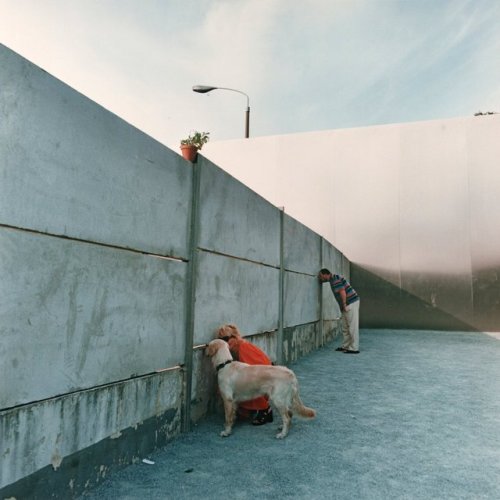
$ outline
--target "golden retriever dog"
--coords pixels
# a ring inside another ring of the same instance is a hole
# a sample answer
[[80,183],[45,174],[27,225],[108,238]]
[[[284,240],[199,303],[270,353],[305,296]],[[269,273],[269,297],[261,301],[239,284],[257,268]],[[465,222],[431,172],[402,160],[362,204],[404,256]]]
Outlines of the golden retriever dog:
[[287,436],[291,423],[292,411],[304,418],[314,418],[316,414],[315,410],[304,406],[299,396],[299,390],[297,378],[291,370],[283,366],[263,365],[251,365],[233,360],[227,343],[221,339],[215,339],[208,344],[205,350],[205,354],[211,357],[213,365],[217,372],[219,389],[224,404],[225,418],[225,426],[220,435],[225,438],[231,434],[236,412],[237,404],[243,401],[247,401],[266,394],[281,416],[283,424],[276,438],[281,439]]

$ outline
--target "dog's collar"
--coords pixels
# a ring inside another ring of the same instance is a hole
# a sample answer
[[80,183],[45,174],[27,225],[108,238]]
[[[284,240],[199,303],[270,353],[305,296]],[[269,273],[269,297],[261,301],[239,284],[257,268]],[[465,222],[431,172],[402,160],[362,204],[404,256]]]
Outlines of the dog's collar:
[[232,360],[228,360],[216,366],[216,371],[218,371],[228,364],[232,362]]

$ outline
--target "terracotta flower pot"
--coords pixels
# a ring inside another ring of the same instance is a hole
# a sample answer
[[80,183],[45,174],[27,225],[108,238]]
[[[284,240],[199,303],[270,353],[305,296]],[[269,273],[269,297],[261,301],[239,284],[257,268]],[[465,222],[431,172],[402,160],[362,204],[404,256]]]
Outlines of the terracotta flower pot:
[[190,145],[181,145],[180,147],[182,154],[183,158],[191,162],[194,162],[197,156],[198,149],[194,146]]

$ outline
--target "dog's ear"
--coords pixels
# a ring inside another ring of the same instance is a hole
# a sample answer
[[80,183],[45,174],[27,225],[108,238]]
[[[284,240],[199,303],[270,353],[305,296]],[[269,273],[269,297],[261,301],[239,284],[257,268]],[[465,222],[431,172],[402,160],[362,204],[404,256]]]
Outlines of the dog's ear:
[[211,342],[207,344],[207,346],[205,350],[205,355],[208,356],[213,356],[216,352],[218,349],[218,347],[217,342],[213,341],[211,341]]
[[205,355],[207,356],[211,356],[213,355],[212,351],[212,347],[210,343],[207,343],[205,349]]

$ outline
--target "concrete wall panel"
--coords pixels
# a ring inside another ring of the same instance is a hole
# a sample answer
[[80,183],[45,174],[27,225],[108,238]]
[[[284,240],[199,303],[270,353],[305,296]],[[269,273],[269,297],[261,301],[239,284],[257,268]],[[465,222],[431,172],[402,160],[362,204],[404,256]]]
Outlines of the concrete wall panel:
[[[219,166],[278,207],[284,207],[284,211],[330,241],[334,241],[335,236],[332,215],[335,209],[335,196],[331,194],[335,180],[334,169],[336,161],[332,154],[338,149],[333,142],[339,131],[327,131],[283,136],[254,137],[247,139],[209,142],[203,149],[204,155]],[[321,169],[321,176],[311,175],[317,169]],[[345,193],[342,188],[339,193]]]
[[182,373],[179,369],[121,382],[103,387],[64,396],[10,410],[0,412],[0,455],[2,459],[0,471],[0,489],[5,486],[33,473],[44,466],[51,465],[55,471],[62,465],[65,457],[90,446],[108,437],[119,439],[121,432],[130,427],[138,426],[149,417],[158,416],[169,410],[175,409],[175,417],[170,421],[169,428],[160,431],[174,435],[180,433],[180,402],[182,391]]
[[195,344],[205,343],[213,339],[216,328],[225,323],[234,323],[246,334],[275,330],[278,326],[279,296],[279,269],[264,266],[245,261],[205,252],[201,252],[199,258],[199,265],[200,273],[197,278],[196,310],[195,325]]
[[[213,338],[215,329],[222,323],[237,323],[243,334],[265,349],[273,360],[282,359],[280,317],[281,211],[202,156],[195,166],[4,47],[0,45],[0,280],[0,487],[7,497],[28,498],[35,495],[73,497],[101,480],[113,467],[130,463],[180,432],[181,422],[184,430],[208,412],[213,386],[207,375],[213,371],[200,346]],[[301,330],[286,347],[286,360],[306,351],[326,338],[318,318],[321,290],[315,277],[320,265],[321,238],[297,221],[285,215],[285,265],[290,268],[285,277],[285,321],[288,333]],[[199,172],[201,201],[192,187]],[[191,318],[194,322],[194,353],[191,349]],[[330,251],[345,269],[347,260]],[[186,301],[195,292],[195,303]],[[320,184],[325,193],[329,184]]]
[[291,217],[285,214],[284,219],[284,267],[288,270],[316,275],[320,267],[321,238],[310,229]]
[[184,358],[184,306],[186,263],[52,237],[0,227],[0,273],[2,280],[0,291],[0,325],[2,372],[0,379],[0,409],[147,373],[181,363]]
[[[325,267],[333,273],[340,274],[349,279],[350,276],[349,263],[343,254],[330,243],[324,239],[322,240],[323,250],[322,248],[323,260],[322,267]],[[332,292],[331,287],[327,284],[322,284],[322,296],[321,296],[323,311],[323,318],[326,320],[337,320],[341,317],[341,312]],[[354,283],[353,286],[356,288]]]
[[0,223],[54,234],[126,247],[163,255],[182,257],[187,255],[189,205],[191,185],[191,165],[175,153],[6,48],[0,45],[0,86],[1,90],[0,151]]
[[322,249],[323,261],[320,267],[325,267],[334,273],[341,274],[343,273],[343,256],[341,252],[330,243],[323,239],[322,244],[323,248]]
[[328,320],[338,320],[341,316],[341,312],[339,307],[334,297],[333,293],[329,284],[326,283],[322,285],[322,295],[321,299],[323,302],[322,306],[323,308],[323,319]]
[[284,320],[284,327],[288,327],[313,322],[319,320],[319,284],[316,275],[311,276],[289,272],[285,272],[285,279]]
[[241,183],[205,159],[199,158],[197,168],[201,168],[200,237],[199,246],[205,249],[274,266],[279,266],[280,245],[280,211]]
[[342,254],[342,270],[341,274],[346,277],[347,281],[351,279],[351,263],[350,261],[345,254]]

